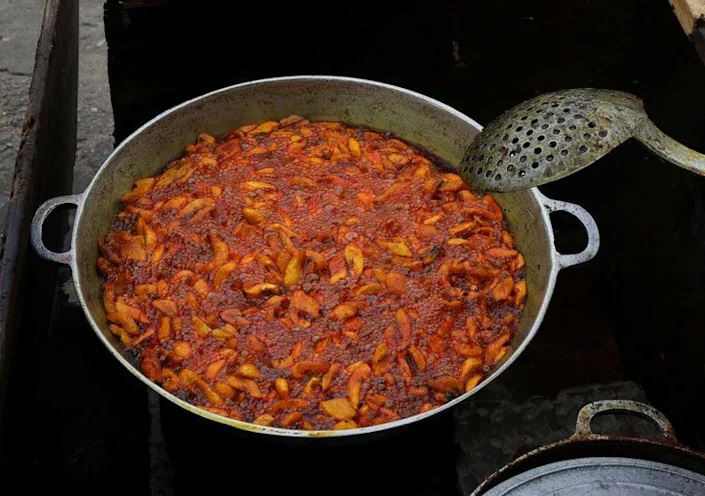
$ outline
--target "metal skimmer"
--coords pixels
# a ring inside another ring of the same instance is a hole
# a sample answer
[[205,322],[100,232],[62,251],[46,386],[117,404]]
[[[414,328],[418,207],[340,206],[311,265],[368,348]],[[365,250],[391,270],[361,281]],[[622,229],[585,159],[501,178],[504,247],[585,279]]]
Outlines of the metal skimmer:
[[507,111],[488,125],[468,148],[459,168],[462,176],[473,188],[486,191],[510,191],[526,189],[560,179],[591,164],[631,137],[635,138],[652,151],[666,160],[698,174],[705,175],[705,155],[690,149],[661,132],[647,116],[641,99],[633,95],[618,91],[586,88],[566,90],[543,94],[520,104]]

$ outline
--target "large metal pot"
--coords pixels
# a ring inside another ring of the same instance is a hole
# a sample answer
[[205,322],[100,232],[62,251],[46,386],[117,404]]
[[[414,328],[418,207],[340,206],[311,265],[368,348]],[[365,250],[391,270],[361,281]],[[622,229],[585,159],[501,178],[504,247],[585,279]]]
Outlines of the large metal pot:
[[[671,424],[661,412],[644,403],[624,400],[593,401],[578,412],[575,433],[568,438],[536,449],[517,458],[487,478],[470,496],[512,496],[569,495],[574,496],[601,495],[638,496],[659,495],[705,495],[705,455],[694,451],[678,442]],[[593,419],[598,415],[608,413],[627,413],[644,417],[657,426],[660,432],[656,438],[632,437],[594,433],[591,427]]]
[[[313,120],[333,120],[388,131],[431,152],[451,164],[459,164],[468,146],[482,128],[475,121],[450,107],[420,94],[386,84],[353,78],[321,76],[300,76],[268,79],[245,83],[218,90],[186,102],[163,113],[141,127],[117,147],[104,163],[84,193],[50,199],[37,210],[32,225],[32,244],[39,255],[45,259],[69,265],[82,307],[95,332],[115,358],[129,371],[168,400],[200,416],[241,429],[284,436],[305,437],[345,436],[384,430],[415,422],[450,408],[474,394],[500,375],[522,352],[538,330],[549,303],[559,269],[590,260],[600,247],[598,229],[592,217],[579,206],[546,198],[536,189],[494,196],[504,211],[511,231],[526,260],[527,300],[517,333],[502,363],[478,387],[431,411],[384,424],[351,430],[333,431],[302,431],[260,426],[213,414],[189,404],[166,391],[143,375],[120,343],[108,330],[101,297],[101,286],[96,269],[98,241],[104,238],[122,193],[130,189],[136,179],[155,174],[169,161],[177,157],[203,131],[218,136],[244,124],[298,114]],[[579,254],[563,255],[556,252],[549,212],[565,211],[574,215],[583,223],[588,234],[588,246]],[[77,207],[70,250],[64,253],[51,252],[42,243],[42,226],[47,216],[56,208],[67,203]]]

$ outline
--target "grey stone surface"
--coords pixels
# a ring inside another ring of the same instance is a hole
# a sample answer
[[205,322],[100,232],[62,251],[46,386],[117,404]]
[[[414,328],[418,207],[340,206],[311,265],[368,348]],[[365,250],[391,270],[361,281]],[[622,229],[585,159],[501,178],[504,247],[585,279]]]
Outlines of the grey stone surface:
[[[44,0],[0,0],[0,69],[12,75],[31,76],[34,65],[34,55],[43,17],[44,5]],[[7,95],[3,94],[3,101]]]
[[[28,96],[37,42],[41,28],[44,8],[44,0],[0,0],[0,230],[4,229],[7,204]],[[107,70],[107,46],[104,33],[103,0],[81,0],[80,5],[79,74],[77,150],[74,180],[74,192],[84,190],[97,169],[113,148],[112,115]]]
[[7,205],[16,156],[18,151],[28,92],[33,68],[36,45],[41,27],[44,4],[43,0],[0,0],[0,233],[4,229]]
[[104,32],[103,13],[104,0],[81,0],[80,8],[78,113],[77,148],[73,190],[78,193],[84,190],[97,170],[113,149],[114,141],[112,134],[113,130],[113,121],[107,67],[107,45]]

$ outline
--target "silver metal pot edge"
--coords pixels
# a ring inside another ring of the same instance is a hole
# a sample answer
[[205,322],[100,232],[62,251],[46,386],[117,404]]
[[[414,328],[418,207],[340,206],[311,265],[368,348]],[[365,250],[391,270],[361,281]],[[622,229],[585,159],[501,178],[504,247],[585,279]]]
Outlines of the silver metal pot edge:
[[[413,423],[449,409],[477,393],[501,374],[526,348],[540,326],[552,295],[559,270],[588,261],[597,254],[600,243],[599,231],[593,218],[585,209],[578,205],[548,198],[536,188],[532,188],[531,193],[543,207],[541,213],[543,222],[549,227],[549,240],[552,247],[551,257],[553,262],[546,290],[547,297],[535,318],[532,332],[515,349],[511,355],[484,380],[473,389],[442,405],[426,412],[383,424],[347,430],[333,430],[315,431],[295,430],[257,425],[208,412],[185,401],[168,392],[147,378],[131,363],[115,350],[89,312],[79,280],[75,256],[77,243],[77,227],[81,222],[85,199],[104,168],[119,151],[143,132],[169,114],[200,100],[236,88],[270,82],[278,82],[301,79],[346,81],[385,88],[415,96],[444,111],[449,112],[477,128],[483,129],[477,122],[449,106],[427,96],[396,86],[364,79],[334,76],[290,76],[251,81],[219,89],[187,101],[163,112],[143,125],[117,146],[107,158],[83,193],[56,197],[45,201],[37,210],[33,218],[31,228],[31,242],[38,255],[47,260],[68,265],[72,271],[73,279],[80,302],[86,316],[97,335],[112,355],[135,376],[153,390],[175,404],[199,416],[246,431],[287,437],[310,438],[342,437],[377,432]],[[58,253],[48,249],[42,242],[42,226],[52,211],[63,205],[73,205],[77,207],[71,238],[71,248],[66,252]],[[563,211],[574,215],[586,229],[588,241],[583,251],[575,254],[561,254],[554,247],[555,240],[549,214],[558,211]]]
[[[493,490],[497,486],[514,479],[514,474],[503,481],[503,476],[506,472],[547,451],[568,446],[574,443],[588,442],[595,443],[611,441],[628,442],[655,445],[672,448],[688,455],[700,457],[705,464],[705,456],[690,449],[678,441],[673,427],[668,419],[662,412],[648,404],[637,401],[615,399],[617,400],[599,400],[584,405],[578,412],[575,429],[572,435],[553,443],[536,448],[512,460],[485,479],[469,496],[479,496]],[[638,415],[649,420],[658,428],[659,432],[655,438],[640,437],[628,437],[594,433],[591,427],[593,419],[600,414],[611,413],[624,413],[624,412]]]

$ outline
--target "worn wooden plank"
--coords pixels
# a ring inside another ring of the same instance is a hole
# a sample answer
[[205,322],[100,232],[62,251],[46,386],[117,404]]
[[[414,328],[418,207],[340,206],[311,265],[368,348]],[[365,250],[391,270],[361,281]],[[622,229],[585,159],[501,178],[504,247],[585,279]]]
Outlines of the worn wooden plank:
[[705,0],[669,0],[676,16],[685,32],[695,47],[703,63],[705,63]]
[[[32,216],[40,203],[50,197],[70,192],[76,142],[78,15],[78,2],[74,0],[47,0],[35,63],[19,151],[16,163],[8,207],[8,214],[2,245],[2,260],[0,268],[0,466],[6,467],[8,439],[13,417],[22,416],[16,397],[11,403],[8,398],[16,392],[22,397],[22,391],[31,379],[31,349],[37,347],[45,334],[52,307],[57,271],[57,267],[39,260],[29,246],[29,235]],[[58,223],[54,223],[54,227],[45,230],[45,241],[55,248],[61,244],[63,234]]]
[[[3,360],[9,385],[6,395],[5,413],[0,432],[0,487],[21,487],[25,494],[58,494],[143,495],[149,493],[149,413],[147,409],[146,388],[113,359],[93,333],[81,308],[64,288],[70,284],[70,270],[58,266],[40,260],[27,245],[29,222],[38,204],[47,198],[70,192],[76,141],[78,0],[48,0],[46,16],[40,41],[22,149],[18,161],[12,208],[19,216],[14,228],[8,227],[8,243],[15,243],[21,252],[5,262],[15,270],[6,277],[8,299],[3,311],[6,318]],[[59,250],[67,224],[66,215],[51,217],[43,240],[54,250]]]
[[691,35],[697,28],[705,23],[705,0],[669,0],[676,16],[686,34]]

